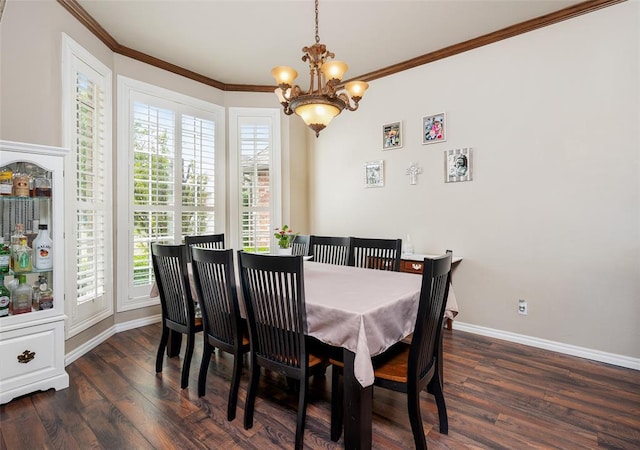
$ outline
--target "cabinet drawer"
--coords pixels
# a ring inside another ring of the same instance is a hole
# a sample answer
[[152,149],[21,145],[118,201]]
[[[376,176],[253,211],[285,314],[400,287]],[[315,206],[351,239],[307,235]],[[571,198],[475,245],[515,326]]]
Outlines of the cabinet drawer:
[[423,270],[423,261],[402,260],[401,263],[401,271],[404,272],[414,273],[418,274],[422,274]]
[[64,320],[27,327],[6,332],[0,333],[0,392],[6,393],[17,388],[22,388],[44,380],[64,374],[64,357],[63,353],[64,343]]

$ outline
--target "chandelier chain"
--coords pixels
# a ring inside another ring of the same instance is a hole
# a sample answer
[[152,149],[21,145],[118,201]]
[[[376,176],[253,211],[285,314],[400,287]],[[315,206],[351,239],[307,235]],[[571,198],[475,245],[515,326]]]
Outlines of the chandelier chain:
[[319,0],[315,0],[315,41],[317,45],[320,41],[319,35],[318,18],[319,7],[318,6]]

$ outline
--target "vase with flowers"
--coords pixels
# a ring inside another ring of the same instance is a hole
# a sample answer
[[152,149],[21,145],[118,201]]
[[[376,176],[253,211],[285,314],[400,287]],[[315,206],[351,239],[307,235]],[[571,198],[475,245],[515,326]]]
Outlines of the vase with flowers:
[[277,240],[279,248],[278,254],[291,255],[291,244],[293,240],[299,233],[294,233],[286,224],[281,228],[275,228],[274,236]]

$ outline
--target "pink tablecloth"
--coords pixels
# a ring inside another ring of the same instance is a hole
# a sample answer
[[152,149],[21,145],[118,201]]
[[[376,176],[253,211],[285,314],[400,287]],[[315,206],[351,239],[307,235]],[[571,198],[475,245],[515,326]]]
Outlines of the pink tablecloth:
[[[354,373],[361,385],[365,387],[373,384],[374,377],[371,357],[380,353],[413,332],[418,306],[422,277],[410,273],[381,271],[354,267],[325,264],[306,261],[304,265],[304,277],[308,330],[309,334],[328,344],[346,348],[355,354],[355,368]],[[458,313],[453,291],[450,287],[446,316],[453,316]],[[158,288],[154,285],[150,294],[153,297],[158,295]]]

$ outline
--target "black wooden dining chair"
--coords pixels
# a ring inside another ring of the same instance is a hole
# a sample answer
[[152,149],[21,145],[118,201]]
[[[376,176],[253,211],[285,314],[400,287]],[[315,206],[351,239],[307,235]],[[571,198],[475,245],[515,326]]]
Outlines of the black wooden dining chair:
[[310,235],[296,235],[293,239],[292,244],[291,242],[292,254],[294,256],[309,256],[309,247]]
[[284,256],[278,257],[239,252],[239,257],[243,295],[249,325],[251,346],[251,376],[245,406],[244,427],[249,430],[253,425],[254,408],[261,366],[299,382],[297,421],[295,440],[295,449],[302,449],[307,405],[308,378],[313,375],[324,373],[329,360],[315,356],[308,351],[303,262],[302,256]]
[[[444,311],[449,287],[451,268],[451,253],[431,259],[425,258],[418,311],[411,343],[400,342],[381,354],[373,358],[375,380],[373,385],[406,394],[408,412],[416,449],[427,449],[420,409],[420,394],[425,386],[428,392],[434,395],[438,412],[440,433],[448,435],[448,421],[445,402],[439,370],[440,361],[437,350],[442,338],[442,327]],[[331,439],[336,442],[341,435],[343,416],[343,394],[339,379],[344,363],[332,359],[333,368],[332,381],[331,425]]]
[[351,237],[337,237],[319,236],[311,235],[309,245],[309,254],[313,256],[313,261],[323,263],[339,265],[348,265],[350,254]]
[[359,238],[353,237],[351,240],[351,246],[349,254],[349,261],[348,265],[358,267],[392,271],[400,271],[401,257],[402,239],[385,239]]
[[187,346],[185,352],[182,369],[181,384],[182,389],[187,387],[192,356],[194,347],[195,333],[202,331],[202,320],[195,317],[195,308],[188,276],[188,269],[187,265],[188,253],[186,245],[164,245],[152,243],[152,261],[156,282],[158,287],[162,312],[162,334],[156,360],[156,373],[162,372],[164,350],[165,350],[171,331],[187,335]]
[[[225,245],[224,241],[225,237],[224,233],[217,233],[219,234],[196,235],[191,235],[185,236],[184,240],[189,249],[195,246],[204,248],[215,249],[224,249]],[[189,258],[191,257],[191,253],[189,253]]]
[[203,353],[198,382],[198,396],[205,395],[207,374],[214,347],[233,355],[234,359],[232,376],[227,409],[227,420],[232,421],[235,417],[238,392],[242,370],[242,355],[249,351],[249,338],[246,322],[241,316],[236,289],[236,282],[233,257],[233,250],[220,250],[191,247],[194,283],[201,306],[204,331],[204,340]]

